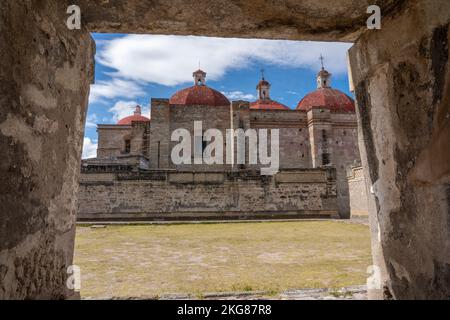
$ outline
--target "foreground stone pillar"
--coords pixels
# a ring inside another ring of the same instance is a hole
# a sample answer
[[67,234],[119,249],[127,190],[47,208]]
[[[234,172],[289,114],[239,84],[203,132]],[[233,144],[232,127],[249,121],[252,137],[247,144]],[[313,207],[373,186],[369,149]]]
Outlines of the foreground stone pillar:
[[1,0],[0,5],[0,212],[0,299],[26,299],[68,298],[73,292],[66,287],[67,267],[72,264],[76,213],[76,197],[87,102],[90,82],[93,77],[93,62],[94,46],[89,34],[84,31],[69,31],[65,24],[68,4],[64,1]]
[[371,289],[369,293],[371,298],[418,299],[450,299],[450,94],[449,41],[450,4],[449,0],[419,0],[405,2],[406,7],[391,17],[382,19],[382,30],[367,30],[358,40],[350,52],[350,60],[357,101],[360,130],[360,147],[369,189],[373,191],[370,213],[374,263],[381,275],[381,286]]

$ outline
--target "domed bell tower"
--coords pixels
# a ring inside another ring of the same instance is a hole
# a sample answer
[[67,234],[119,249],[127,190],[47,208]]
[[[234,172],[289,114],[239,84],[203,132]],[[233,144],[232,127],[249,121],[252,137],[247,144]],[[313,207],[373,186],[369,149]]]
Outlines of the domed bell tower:
[[142,112],[142,109],[140,105],[136,105],[134,113],[135,116],[141,116]]
[[333,75],[326,70],[325,70],[323,62],[324,59],[323,56],[320,56],[322,67],[318,74],[317,75],[317,87],[318,89],[323,88],[330,88],[331,86],[331,76]]
[[205,72],[200,69],[199,69],[193,73],[194,83],[194,85],[198,86],[200,85],[205,86],[206,84],[206,72]]
[[264,72],[262,69],[261,74],[261,79],[258,84],[256,88],[257,89],[258,99],[261,100],[270,100],[270,90],[271,86],[269,82],[265,80],[264,76]]

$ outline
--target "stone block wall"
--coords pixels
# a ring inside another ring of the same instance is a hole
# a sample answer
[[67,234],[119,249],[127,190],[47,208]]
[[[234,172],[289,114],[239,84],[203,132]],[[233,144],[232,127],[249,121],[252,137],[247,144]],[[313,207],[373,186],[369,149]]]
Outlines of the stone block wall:
[[250,127],[256,129],[279,129],[280,168],[311,168],[312,166],[309,137],[307,126],[306,112],[295,110],[250,110],[249,118],[250,120]]
[[336,168],[338,201],[340,212],[342,218],[349,218],[351,210],[349,195],[349,187],[347,177],[347,168],[356,163],[360,163],[360,156],[358,144],[358,133],[355,114],[333,113],[331,115],[333,126],[331,132],[332,134],[329,138],[329,151],[332,151],[332,165]]
[[336,168],[337,182],[337,188],[339,212],[341,218],[350,218],[350,205],[348,183],[346,173],[348,167],[356,162],[360,162],[360,157],[358,145],[358,133],[355,113],[333,113],[326,109],[318,108],[312,108],[308,113],[308,126],[310,141],[312,163],[314,167],[332,166]]
[[182,170],[208,171],[223,170],[226,168],[231,168],[231,165],[221,164],[214,164],[210,165],[204,164],[194,164],[194,145],[199,142],[194,141],[194,121],[202,121],[202,126],[203,134],[210,129],[217,129],[222,133],[223,141],[223,159],[225,164],[226,156],[226,130],[231,127],[230,106],[196,106],[170,105],[169,108],[170,119],[169,121],[170,133],[166,138],[169,143],[169,158],[173,147],[179,143],[170,141],[172,132],[182,128],[187,130],[190,132],[192,140],[191,139],[192,150],[191,165],[176,165],[169,159],[169,167],[173,169]]
[[168,168],[170,161],[170,150],[169,145],[171,132],[169,127],[170,121],[170,116],[169,99],[151,99],[151,113],[152,121],[150,127],[149,153],[150,167],[154,169],[163,168]]
[[83,173],[80,180],[78,220],[167,220],[198,219],[231,219],[309,217],[328,217],[337,215],[335,173],[333,169],[304,169],[302,170],[285,170],[274,176],[261,176],[258,171],[231,172],[227,171],[203,172],[160,170],[131,173],[94,173]]
[[118,157],[119,156],[125,154],[125,140],[127,139],[131,140],[132,126],[126,125],[121,126],[113,125],[98,125],[98,144],[97,157],[105,159]]

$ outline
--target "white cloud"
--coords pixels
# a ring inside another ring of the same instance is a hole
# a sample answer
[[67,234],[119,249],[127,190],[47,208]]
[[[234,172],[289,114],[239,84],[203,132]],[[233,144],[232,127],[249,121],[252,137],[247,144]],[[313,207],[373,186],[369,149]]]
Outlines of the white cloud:
[[[112,119],[115,123],[116,122],[123,118],[134,114],[135,108],[138,103],[134,101],[117,101],[114,106],[108,110],[108,111],[114,115],[112,115]],[[142,115],[146,117],[150,117],[150,107],[151,106],[147,105],[146,106],[142,106]]]
[[105,99],[111,99],[121,97],[135,98],[136,97],[145,95],[145,91],[143,89],[140,85],[133,81],[120,79],[118,78],[114,78],[109,81],[98,81],[98,83],[91,85],[91,88],[89,100],[90,103],[99,102],[103,101]]
[[[306,67],[318,72],[320,66],[319,57],[321,53],[325,58],[326,67],[331,73],[340,74],[347,72],[346,53],[351,44],[345,43],[315,42],[305,42],[278,40],[243,39],[184,36],[136,35],[130,35],[104,42],[98,52],[97,62],[116,70],[111,76],[130,80],[132,84],[142,81],[171,86],[177,85],[191,81],[192,71],[197,68],[200,60],[201,68],[208,72],[208,79],[219,80],[228,70],[249,67],[259,62],[270,63],[285,67]],[[99,94],[108,97],[117,97],[116,90],[111,90],[111,86],[107,84],[100,84],[93,94],[95,99]],[[139,88],[134,88],[136,96],[140,94]],[[129,89],[125,94],[130,95]]]
[[97,151],[98,145],[97,141],[91,139],[87,137],[84,138],[83,148],[82,159],[84,159],[95,158],[97,155]]
[[224,91],[220,92],[225,95],[228,99],[233,100],[255,100],[256,98],[256,96],[252,94],[245,93],[241,91],[223,92]]
[[96,128],[98,121],[97,115],[94,113],[87,115],[86,124],[86,128]]

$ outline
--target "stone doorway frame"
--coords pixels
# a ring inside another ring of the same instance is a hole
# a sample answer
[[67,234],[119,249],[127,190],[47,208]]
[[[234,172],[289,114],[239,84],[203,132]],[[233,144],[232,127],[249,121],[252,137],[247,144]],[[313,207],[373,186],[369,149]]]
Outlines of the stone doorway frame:
[[[383,15],[381,30],[368,30],[365,24],[367,7],[373,3],[367,0],[307,1],[287,1],[268,5],[261,0],[240,1],[172,0],[152,4],[136,0],[93,1],[83,0],[75,1],[5,0],[0,3],[0,149],[2,153],[0,172],[3,181],[0,188],[0,299],[68,298],[73,294],[66,286],[66,267],[72,264],[75,232],[76,200],[81,150],[89,89],[94,74],[93,59],[95,50],[89,32],[144,33],[325,41],[352,41],[355,45],[349,51],[351,74],[356,94],[361,154],[368,187],[374,194],[370,202],[370,216],[373,256],[379,282],[369,293],[371,298],[450,298],[450,138],[449,112],[450,98],[449,43],[450,3],[446,0],[377,0]],[[67,6],[80,5],[83,17],[81,30],[68,30],[65,24]]]

